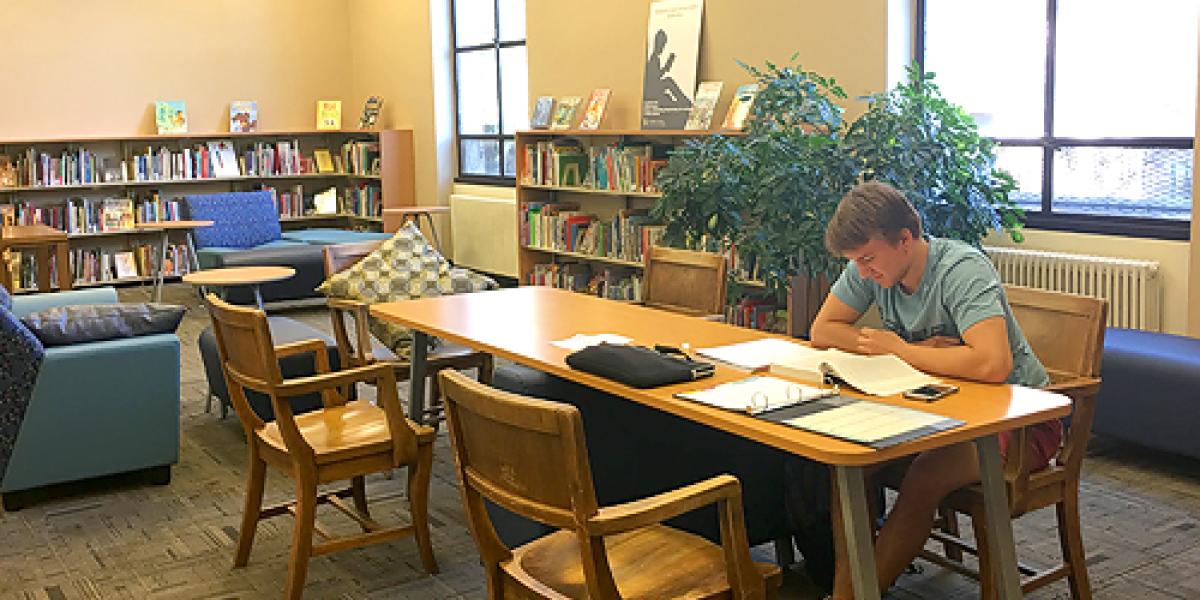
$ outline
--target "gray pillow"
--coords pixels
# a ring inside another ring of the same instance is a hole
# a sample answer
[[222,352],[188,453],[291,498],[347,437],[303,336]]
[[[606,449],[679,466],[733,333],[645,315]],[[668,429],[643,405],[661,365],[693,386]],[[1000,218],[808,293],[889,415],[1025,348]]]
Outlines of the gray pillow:
[[184,306],[148,303],[132,304],[101,304],[58,307],[27,315],[21,319],[26,327],[47,347],[162,333],[171,333],[175,331],[186,311]]

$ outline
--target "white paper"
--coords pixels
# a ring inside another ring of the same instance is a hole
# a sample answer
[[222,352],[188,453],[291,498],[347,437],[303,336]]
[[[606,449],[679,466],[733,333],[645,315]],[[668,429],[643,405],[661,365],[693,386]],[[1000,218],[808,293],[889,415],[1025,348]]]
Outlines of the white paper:
[[752,370],[762,369],[773,363],[785,363],[820,354],[819,351],[803,345],[776,338],[762,339],[716,347],[696,349],[696,353],[711,359],[720,361],[743,369]]
[[940,423],[946,419],[939,415],[872,402],[862,401],[788,420],[787,424],[820,433],[870,443],[896,436]]
[[835,390],[818,388],[801,384],[770,376],[755,376],[718,385],[712,388],[676,394],[676,396],[729,410],[751,412],[759,412],[825,397],[835,394]]
[[625,344],[631,341],[631,339],[620,335],[608,333],[601,333],[599,334],[577,334],[567,339],[552,341],[551,343],[556,346],[569,350],[574,351],[606,342],[612,344]]

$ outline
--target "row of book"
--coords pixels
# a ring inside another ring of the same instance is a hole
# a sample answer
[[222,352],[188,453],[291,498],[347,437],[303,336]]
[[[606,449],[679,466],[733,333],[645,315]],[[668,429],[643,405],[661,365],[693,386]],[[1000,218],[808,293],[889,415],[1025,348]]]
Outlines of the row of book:
[[356,186],[347,186],[343,189],[342,212],[361,217],[377,218],[382,217],[382,211],[383,207],[381,189],[379,185],[371,185],[363,183]]
[[162,201],[146,200],[135,206],[134,200],[126,198],[107,198],[103,199],[71,198],[63,205],[40,205],[29,202],[20,202],[13,205],[15,223],[23,225],[46,225],[73,234],[99,233],[132,229],[146,220],[139,219],[138,215],[155,215],[155,221],[168,220],[158,217],[172,215],[178,218],[179,212],[178,203],[164,205]]
[[669,146],[644,143],[615,143],[607,145],[586,147],[569,140],[542,141],[524,146],[524,163],[526,167],[522,180],[525,185],[543,185],[563,187],[582,187],[590,189],[629,192],[655,193],[659,191],[656,181],[656,173],[666,165]]
[[[75,285],[134,280],[154,277],[159,259],[160,248],[156,245],[142,244],[126,250],[117,250],[97,248],[73,248],[70,252],[70,267]],[[34,289],[38,288],[36,257],[32,251],[12,250],[6,266],[19,289]],[[181,276],[191,271],[192,260],[187,245],[180,243],[167,245],[163,273],[165,277]],[[50,270],[52,287],[57,285],[57,274],[59,266],[55,257],[51,256]]]
[[15,159],[16,185],[22,186],[76,185],[100,182],[103,175],[101,169],[103,160],[86,148],[68,149],[57,155],[37,151],[33,148],[29,148]]
[[591,255],[640,263],[650,247],[657,244],[662,235],[663,227],[652,222],[645,209],[621,209],[610,219],[601,219],[594,215],[580,211],[578,204],[565,202],[553,203],[526,202],[521,204],[521,224],[519,236],[522,245]]
[[785,305],[781,305],[777,300],[768,296],[750,294],[738,301],[726,306],[725,315],[725,323],[761,330],[782,333],[786,333],[787,310]]
[[549,286],[597,296],[609,299],[641,302],[642,298],[642,275],[631,268],[625,267],[603,266],[577,262],[536,264],[528,275],[526,283],[533,285]]

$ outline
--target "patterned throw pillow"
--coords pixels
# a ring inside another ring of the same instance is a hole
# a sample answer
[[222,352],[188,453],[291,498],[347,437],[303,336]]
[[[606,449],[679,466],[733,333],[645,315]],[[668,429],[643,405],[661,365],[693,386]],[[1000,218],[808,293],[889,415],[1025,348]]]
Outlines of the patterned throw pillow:
[[[356,300],[370,304],[495,289],[499,286],[490,278],[462,268],[455,268],[430,245],[417,227],[410,222],[405,224],[393,237],[385,241],[373,252],[354,265],[330,277],[317,290],[329,297]],[[412,341],[412,331],[406,328],[372,318],[368,329],[400,358],[408,359]]]
[[0,307],[0,366],[0,417],[0,480],[4,475],[10,458],[29,402],[44,355],[44,347],[9,310]]

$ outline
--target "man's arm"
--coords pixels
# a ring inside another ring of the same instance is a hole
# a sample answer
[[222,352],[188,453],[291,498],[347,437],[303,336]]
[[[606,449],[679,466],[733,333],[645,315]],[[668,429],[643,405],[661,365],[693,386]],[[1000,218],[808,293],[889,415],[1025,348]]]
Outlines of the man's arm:
[[943,375],[989,383],[1002,383],[1007,379],[1013,367],[1013,360],[1008,340],[1006,323],[1003,317],[996,316],[981,320],[962,333],[963,344],[959,346],[939,347],[908,343],[893,332],[875,329],[863,329],[858,335],[856,347],[847,349],[868,354],[892,353],[920,370]]
[[826,298],[812,325],[810,333],[810,340],[813,345],[820,347],[833,347],[852,352],[859,352],[858,347],[859,330],[853,326],[862,314],[833,294],[831,292]]

